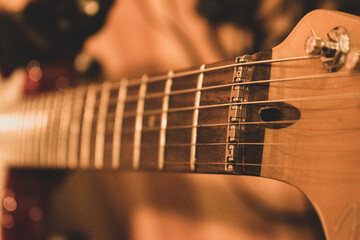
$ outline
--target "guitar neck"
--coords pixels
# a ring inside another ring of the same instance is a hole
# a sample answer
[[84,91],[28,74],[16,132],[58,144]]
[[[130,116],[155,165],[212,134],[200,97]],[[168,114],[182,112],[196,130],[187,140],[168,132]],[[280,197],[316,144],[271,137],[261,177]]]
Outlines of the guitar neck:
[[[241,85],[241,82],[269,79],[270,64],[234,67],[235,62],[225,61],[179,72],[170,71],[165,75],[153,77],[144,76],[139,79],[105,83],[70,89],[29,98],[11,107],[0,117],[1,125],[1,157],[9,166],[18,167],[53,168],[97,168],[192,172],[240,173],[256,175],[260,175],[263,136],[264,129],[260,127],[240,125],[240,121],[256,121],[250,111],[258,111],[258,109],[234,104],[247,101],[267,100],[268,85],[254,86]],[[271,58],[271,50],[250,56],[246,61],[254,61]],[[247,142],[259,143],[259,145],[246,146],[241,144]]]

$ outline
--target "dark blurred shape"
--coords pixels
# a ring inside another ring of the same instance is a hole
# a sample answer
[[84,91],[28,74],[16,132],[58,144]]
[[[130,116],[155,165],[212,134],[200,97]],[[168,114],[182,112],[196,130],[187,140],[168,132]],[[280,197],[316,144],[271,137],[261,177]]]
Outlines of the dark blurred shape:
[[354,14],[359,16],[360,14],[360,2],[357,0],[342,0],[344,1],[339,1],[339,9],[342,11],[349,13]]
[[336,1],[326,0],[286,0],[278,1],[276,11],[267,14],[267,16],[259,16],[259,10],[261,6],[266,1],[256,0],[199,0],[197,7],[198,11],[203,17],[207,19],[214,28],[223,23],[233,23],[238,27],[247,29],[251,31],[253,35],[253,49],[247,49],[251,52],[256,52],[268,47],[265,42],[272,34],[271,29],[266,28],[266,22],[285,14],[290,14],[292,17],[288,24],[288,31],[277,37],[277,41],[273,43],[272,47],[280,43],[285,38],[304,15],[313,10],[330,6],[336,10],[353,14],[358,15],[360,14],[360,5],[358,0],[340,0]]
[[68,61],[72,61],[81,50],[85,39],[97,32],[104,25],[108,11],[113,4],[113,0],[34,0],[28,4],[26,8],[20,13],[15,14],[5,13],[0,14],[0,67],[2,75],[6,77],[17,67],[25,67],[28,62],[34,59],[40,62],[53,63]]
[[101,64],[89,55],[85,53],[80,53],[75,57],[74,66],[75,69],[78,74],[88,82],[94,82],[98,81],[102,73],[102,68]]
[[212,25],[217,25],[226,22],[233,22],[238,26],[250,28],[254,23],[254,16],[255,16],[259,6],[260,0],[200,0],[198,4],[198,9],[199,13],[203,15]]
[[333,9],[339,11],[348,13],[356,15],[360,15],[360,2],[357,0],[337,0],[333,1],[329,0],[300,0],[302,1],[296,0],[303,5],[303,15],[304,15],[309,12],[318,8],[323,8],[324,5],[325,7],[327,3],[333,4],[334,5],[336,9]]

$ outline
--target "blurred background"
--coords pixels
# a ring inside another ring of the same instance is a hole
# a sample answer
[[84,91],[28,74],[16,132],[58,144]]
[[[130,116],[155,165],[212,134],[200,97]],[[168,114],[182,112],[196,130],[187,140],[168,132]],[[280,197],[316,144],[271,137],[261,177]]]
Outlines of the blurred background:
[[[0,107],[17,99],[47,91],[107,80],[118,81],[124,77],[138,77],[145,73],[152,74],[228,59],[233,59],[237,56],[271,48],[279,44],[306,13],[317,8],[334,9],[360,15],[360,3],[356,0],[174,0],[32,0],[0,0],[0,69],[2,77],[0,84]],[[16,176],[14,188],[25,189],[26,194],[20,193],[18,199],[23,198],[28,205],[42,203],[41,217],[32,220],[47,227],[46,231],[41,227],[37,228],[39,239],[257,239],[323,239],[323,233],[314,209],[300,191],[283,183],[249,177],[145,173],[89,172],[74,172],[63,174],[13,171],[12,175]],[[7,225],[9,231],[17,225]],[[23,182],[32,183],[21,186]]]

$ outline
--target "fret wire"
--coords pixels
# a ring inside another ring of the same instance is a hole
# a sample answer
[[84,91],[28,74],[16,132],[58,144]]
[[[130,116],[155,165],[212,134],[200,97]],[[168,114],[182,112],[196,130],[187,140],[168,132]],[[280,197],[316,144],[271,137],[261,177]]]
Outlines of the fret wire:
[[28,127],[29,123],[29,117],[31,105],[32,104],[31,99],[28,99],[26,102],[25,107],[25,111],[24,126],[23,130],[24,132],[23,141],[22,143],[24,147],[24,151],[22,153],[21,158],[23,159],[21,165],[25,167],[29,167],[28,164],[28,160],[27,156],[28,156],[29,145],[29,141],[28,139],[30,134],[29,133]]
[[[294,77],[280,78],[265,80],[250,81],[225,84],[210,86],[202,87],[201,90],[204,91],[223,88],[236,86],[253,85],[257,85],[265,83],[287,82],[292,81],[307,80],[311,80],[327,78],[335,78],[353,76],[360,76],[360,74],[349,71],[345,72],[327,73],[312,75],[300,76]],[[192,89],[177,90],[170,92],[169,95],[176,95],[190,93],[198,91],[198,88],[190,88]],[[146,99],[162,97],[165,95],[161,92],[156,92],[158,93],[147,94]],[[132,95],[127,98],[126,102],[130,102],[139,100],[137,95]],[[114,104],[114,102],[110,100],[110,104]]]
[[17,166],[24,166],[24,162],[23,156],[25,149],[24,143],[25,133],[24,128],[25,130],[25,125],[26,119],[25,121],[26,113],[26,104],[28,104],[28,102],[23,102],[21,107],[23,108],[21,109],[24,114],[21,115],[21,120],[20,118],[21,124],[21,128],[19,143],[20,148],[18,162]]
[[37,111],[40,99],[38,98],[33,98],[33,96],[31,100],[32,102],[30,110],[31,116],[30,120],[32,121],[32,128],[28,130],[30,130],[28,138],[29,144],[29,151],[27,157],[29,160],[29,166],[36,167],[36,160],[34,156],[36,154],[34,153],[36,150],[36,146],[35,144],[38,121],[37,116],[38,116],[38,112]]
[[60,119],[59,130],[57,152],[57,166],[60,168],[66,168],[67,166],[67,160],[68,146],[70,130],[70,126],[72,113],[71,114],[73,101],[74,94],[74,90],[72,88],[71,90],[65,91],[65,92]]
[[49,130],[51,123],[52,120],[51,115],[51,111],[54,99],[54,95],[52,94],[47,93],[45,96],[45,109],[43,115],[43,119],[47,119],[45,128],[43,128],[41,133],[40,140],[40,166],[45,167],[47,166],[47,159],[48,161],[47,151],[49,143],[48,134],[49,136]]
[[98,169],[102,168],[104,164],[104,145],[105,141],[106,121],[108,109],[108,105],[110,94],[111,83],[110,82],[106,82],[103,84],[103,88],[101,93],[100,104],[98,112],[98,117],[96,133],[95,148],[95,167]]
[[[204,77],[204,73],[203,72],[199,74],[197,82],[197,87],[198,91],[195,94],[194,108],[192,125],[195,126],[198,124],[199,109],[200,105],[201,94],[201,90],[203,82]],[[198,128],[194,127],[191,132],[191,145],[192,143],[190,150],[190,169],[191,171],[195,171],[196,151],[197,134],[197,129]],[[199,68],[202,72],[205,68],[205,65],[203,65]]]
[[47,163],[49,167],[57,167],[57,150],[56,148],[58,143],[59,123],[60,118],[59,117],[59,113],[61,110],[64,94],[63,92],[56,92],[54,96],[54,102],[52,107],[51,116],[50,128],[49,139],[48,138],[49,144],[47,156],[48,158]]
[[29,101],[29,106],[28,113],[29,111],[28,118],[29,116],[27,131],[28,131],[27,142],[28,148],[26,154],[27,162],[27,166],[34,166],[34,159],[32,158],[35,147],[33,145],[35,141],[34,137],[36,132],[37,122],[36,116],[37,116],[36,110],[38,99],[39,98],[31,97],[26,101]]
[[50,146],[48,145],[50,144],[49,137],[49,131],[52,131],[51,127],[52,117],[51,110],[52,110],[55,98],[55,95],[51,94],[46,94],[45,110],[44,113],[43,117],[48,118],[46,126],[43,130],[40,140],[41,148],[40,147],[41,153],[41,166],[43,167],[47,167],[48,165],[48,153],[47,151]]
[[125,103],[127,92],[128,79],[123,79],[121,82],[120,89],[119,89],[115,115],[114,127],[113,136],[112,158],[112,167],[115,169],[119,167],[120,165],[121,142],[122,127],[123,123],[123,118]]
[[[6,151],[5,144],[4,145],[5,139],[5,134],[4,136],[5,129],[1,129],[6,125],[2,123],[4,122],[5,124],[6,118],[7,117],[1,116],[0,119],[0,125],[1,133],[0,133],[2,137],[0,137],[0,167],[3,168],[2,164],[6,165],[7,158],[8,154]],[[3,110],[2,108],[1,110]]]
[[[1,163],[6,165],[7,160],[8,162],[9,154],[9,150],[7,144],[8,144],[5,139],[8,139],[10,134],[11,134],[3,127],[7,125],[7,119],[10,119],[9,123],[11,123],[12,117],[12,113],[11,115],[8,111],[8,114],[4,116],[4,115],[0,117],[0,130],[1,128],[0,135],[1,135],[0,140],[0,166],[2,167]],[[1,110],[4,111],[4,109]],[[8,110],[7,108],[6,111]]]
[[43,114],[45,106],[45,100],[44,96],[39,96],[41,97],[34,98],[37,99],[36,106],[34,110],[34,121],[35,119],[32,147],[32,155],[29,157],[33,159],[32,160],[34,166],[39,167],[40,155],[40,140],[42,131],[46,123],[43,119]]
[[[2,123],[4,122],[5,124],[6,120],[6,117],[2,116],[0,116],[0,129],[1,129],[0,133],[2,137],[0,137],[0,167],[3,168],[3,166],[2,164],[6,165],[7,158],[8,154],[6,151],[5,144],[4,145],[5,139],[5,133],[4,135],[5,129],[2,127],[6,125]],[[4,109],[0,109],[3,111],[4,111]]]
[[143,118],[144,106],[145,102],[144,98],[146,94],[148,77],[147,75],[143,75],[142,82],[140,86],[139,93],[139,99],[137,105],[136,115],[135,126],[134,140],[133,161],[133,167],[134,169],[138,169],[140,165],[140,150],[141,142],[142,126]]
[[80,167],[83,168],[88,168],[90,164],[90,151],[91,135],[93,120],[95,104],[96,100],[96,96],[98,89],[96,85],[89,85],[87,91],[84,110],[84,116],[83,118],[82,129],[80,155]]
[[[21,132],[14,130],[17,128],[21,128],[22,114],[20,114],[20,112],[22,109],[22,104],[20,104],[14,108],[14,115],[15,113],[14,119],[15,123],[13,129],[12,128],[13,134],[13,135],[15,138],[13,141],[14,147],[14,151],[11,152],[15,155],[12,156],[15,160],[11,165],[17,166],[15,165],[19,164],[20,157],[20,153],[19,148],[21,148],[20,144],[21,134],[22,131],[19,131]],[[10,162],[10,159],[7,160]]]
[[163,170],[164,166],[165,148],[166,140],[167,120],[168,115],[166,111],[168,110],[170,97],[169,93],[171,92],[172,80],[173,75],[174,75],[173,71],[169,71],[168,76],[168,78],[165,84],[163,102],[162,106],[161,123],[159,139],[159,151],[158,156],[159,154],[158,164],[158,168],[159,170]]
[[[15,157],[14,153],[16,153],[17,149],[16,149],[18,146],[16,142],[16,134],[18,134],[18,132],[16,132],[14,127],[11,127],[10,130],[9,134],[10,140],[10,148],[7,148],[8,153],[4,156],[6,156],[5,161],[6,161],[5,163],[6,165],[10,165],[11,161],[11,159]],[[16,108],[13,107],[10,112],[10,125],[16,126],[17,125],[18,125],[17,119],[17,115],[15,111]],[[3,137],[3,143],[7,142],[6,141],[5,137],[4,139]]]
[[30,156],[29,156],[32,160],[32,165],[37,167],[38,165],[38,163],[40,144],[41,125],[42,121],[43,109],[41,109],[43,102],[44,99],[40,96],[41,97],[36,98],[36,107],[33,109],[36,123],[34,127],[33,137],[32,152]]
[[30,139],[31,143],[31,151],[28,153],[31,154],[27,157],[30,159],[32,167],[37,167],[36,154],[37,148],[36,144],[37,138],[38,127],[39,129],[41,127],[39,116],[41,116],[41,112],[39,111],[40,103],[40,98],[34,98],[33,101],[32,113],[33,117],[33,122],[34,120],[31,136],[32,134],[32,139]]
[[25,112],[23,120],[23,130],[22,143],[23,149],[21,157],[22,160],[21,163],[22,166],[28,167],[28,152],[30,148],[29,144],[30,145],[31,144],[28,138],[29,138],[29,122],[30,124],[29,118],[30,110],[32,102],[31,99],[28,99],[25,103]]
[[[14,156],[10,156],[14,153],[12,150],[14,144],[13,140],[14,138],[15,130],[11,127],[10,127],[10,131],[7,132],[9,138],[8,147],[5,147],[7,137],[5,136],[1,138],[2,158],[2,160],[1,160],[4,164],[5,165],[9,165],[11,157],[15,157]],[[9,124],[11,125],[16,123],[15,120],[15,114],[13,109],[10,110],[9,113],[5,119],[9,119]],[[3,126],[7,126],[2,124],[1,124]]]
[[51,107],[52,99],[53,101],[53,96],[49,94],[44,94],[42,95],[43,101],[43,105],[42,109],[43,111],[41,114],[41,127],[39,133],[39,145],[38,162],[38,166],[43,167],[45,164],[46,158],[45,153],[46,155],[46,145],[43,145],[48,143],[46,139],[47,130],[49,126],[49,116],[48,111]]
[[43,142],[41,145],[42,155],[42,167],[49,167],[48,162],[49,161],[48,150],[50,147],[50,133],[52,130],[53,115],[52,113],[53,107],[55,100],[55,95],[51,94],[47,94],[47,104],[45,112],[46,116],[48,120],[46,128],[44,129]]
[[68,167],[71,168],[75,168],[78,166],[79,156],[80,135],[82,114],[83,114],[83,107],[84,105],[86,92],[87,88],[85,87],[79,87],[74,89],[74,104],[72,107],[72,115],[71,119],[70,128],[68,148]]
[[[8,122],[7,119],[11,119],[11,115],[5,115],[7,116],[2,116],[0,119],[1,136],[0,141],[0,164],[5,163],[7,160],[9,155],[6,139],[8,138],[8,134],[9,134],[4,127],[7,123]],[[10,121],[9,122],[10,124]]]
[[[21,124],[19,125],[21,126],[20,129],[21,129],[20,134],[19,143],[20,149],[19,153],[17,166],[22,166],[24,165],[23,160],[23,153],[25,149],[24,145],[23,141],[24,143],[25,131],[24,133],[25,125],[25,114],[23,114],[21,115],[20,116],[20,120]],[[22,112],[25,113],[26,109],[26,106],[27,102],[22,102],[21,109]]]
[[14,166],[20,166],[21,164],[21,155],[22,147],[21,142],[23,131],[23,119],[24,115],[22,114],[18,114],[21,112],[23,113],[24,107],[24,102],[23,102],[21,103],[20,103],[17,109],[16,120],[17,126],[18,126],[20,130],[17,137],[16,144],[19,148],[19,150],[17,151],[15,151],[15,159]]
[[[297,61],[314,59],[318,59],[321,57],[317,56],[312,56],[308,55],[306,56],[292,57],[286,58],[274,59],[264,60],[260,60],[242,63],[237,63],[208,68],[203,70],[193,70],[176,73],[174,74],[173,78],[177,78],[184,77],[191,75],[195,75],[219,70],[223,70],[228,68],[232,68],[242,66],[248,66],[265,64],[272,63],[277,63],[293,61]],[[163,74],[165,75],[161,75],[149,77],[149,79],[148,83],[152,83],[160,81],[164,81],[167,79],[167,75]],[[137,86],[141,84],[141,79],[132,79],[129,84],[129,88],[131,86]]]
[[6,115],[1,117],[0,124],[1,132],[1,136],[0,140],[1,144],[0,149],[1,147],[0,154],[1,154],[0,158],[1,163],[0,164],[2,163],[6,165],[10,162],[12,151],[9,149],[11,149],[13,144],[12,141],[12,136],[15,130],[10,128],[10,131],[7,131],[6,126],[10,125],[14,123],[14,113],[10,110]]
[[[17,136],[15,135],[19,132],[15,131],[15,129],[17,124],[16,119],[16,106],[12,105],[9,109],[10,119],[10,130],[9,134],[10,142],[10,148],[7,150],[9,151],[6,158],[6,155],[2,155],[4,165],[8,166],[12,166],[11,165],[10,157],[14,160],[16,149],[18,146],[17,147],[16,142]],[[3,142],[5,141],[4,137],[1,141]],[[4,129],[1,130],[4,131]],[[0,127],[1,129],[1,124]]]

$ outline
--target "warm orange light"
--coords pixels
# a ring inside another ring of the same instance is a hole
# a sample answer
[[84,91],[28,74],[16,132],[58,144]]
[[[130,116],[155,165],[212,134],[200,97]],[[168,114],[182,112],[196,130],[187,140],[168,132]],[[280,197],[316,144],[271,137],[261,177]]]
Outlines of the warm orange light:
[[14,220],[13,216],[12,216],[9,214],[4,214],[1,219],[1,222],[3,227],[8,229],[13,228],[15,224],[15,220]]
[[32,67],[29,72],[29,76],[30,80],[34,81],[36,82],[40,80],[42,76],[42,71],[40,67]]
[[35,82],[39,81],[42,77],[43,73],[40,67],[40,63],[38,61],[34,60],[31,60],[27,65],[28,76],[30,80]]
[[96,15],[99,11],[99,3],[96,1],[89,1],[84,4],[84,10],[85,14],[89,15],[87,16],[92,16]]
[[17,207],[17,204],[16,200],[12,197],[5,197],[3,201],[3,205],[6,210],[10,212],[15,211]]

